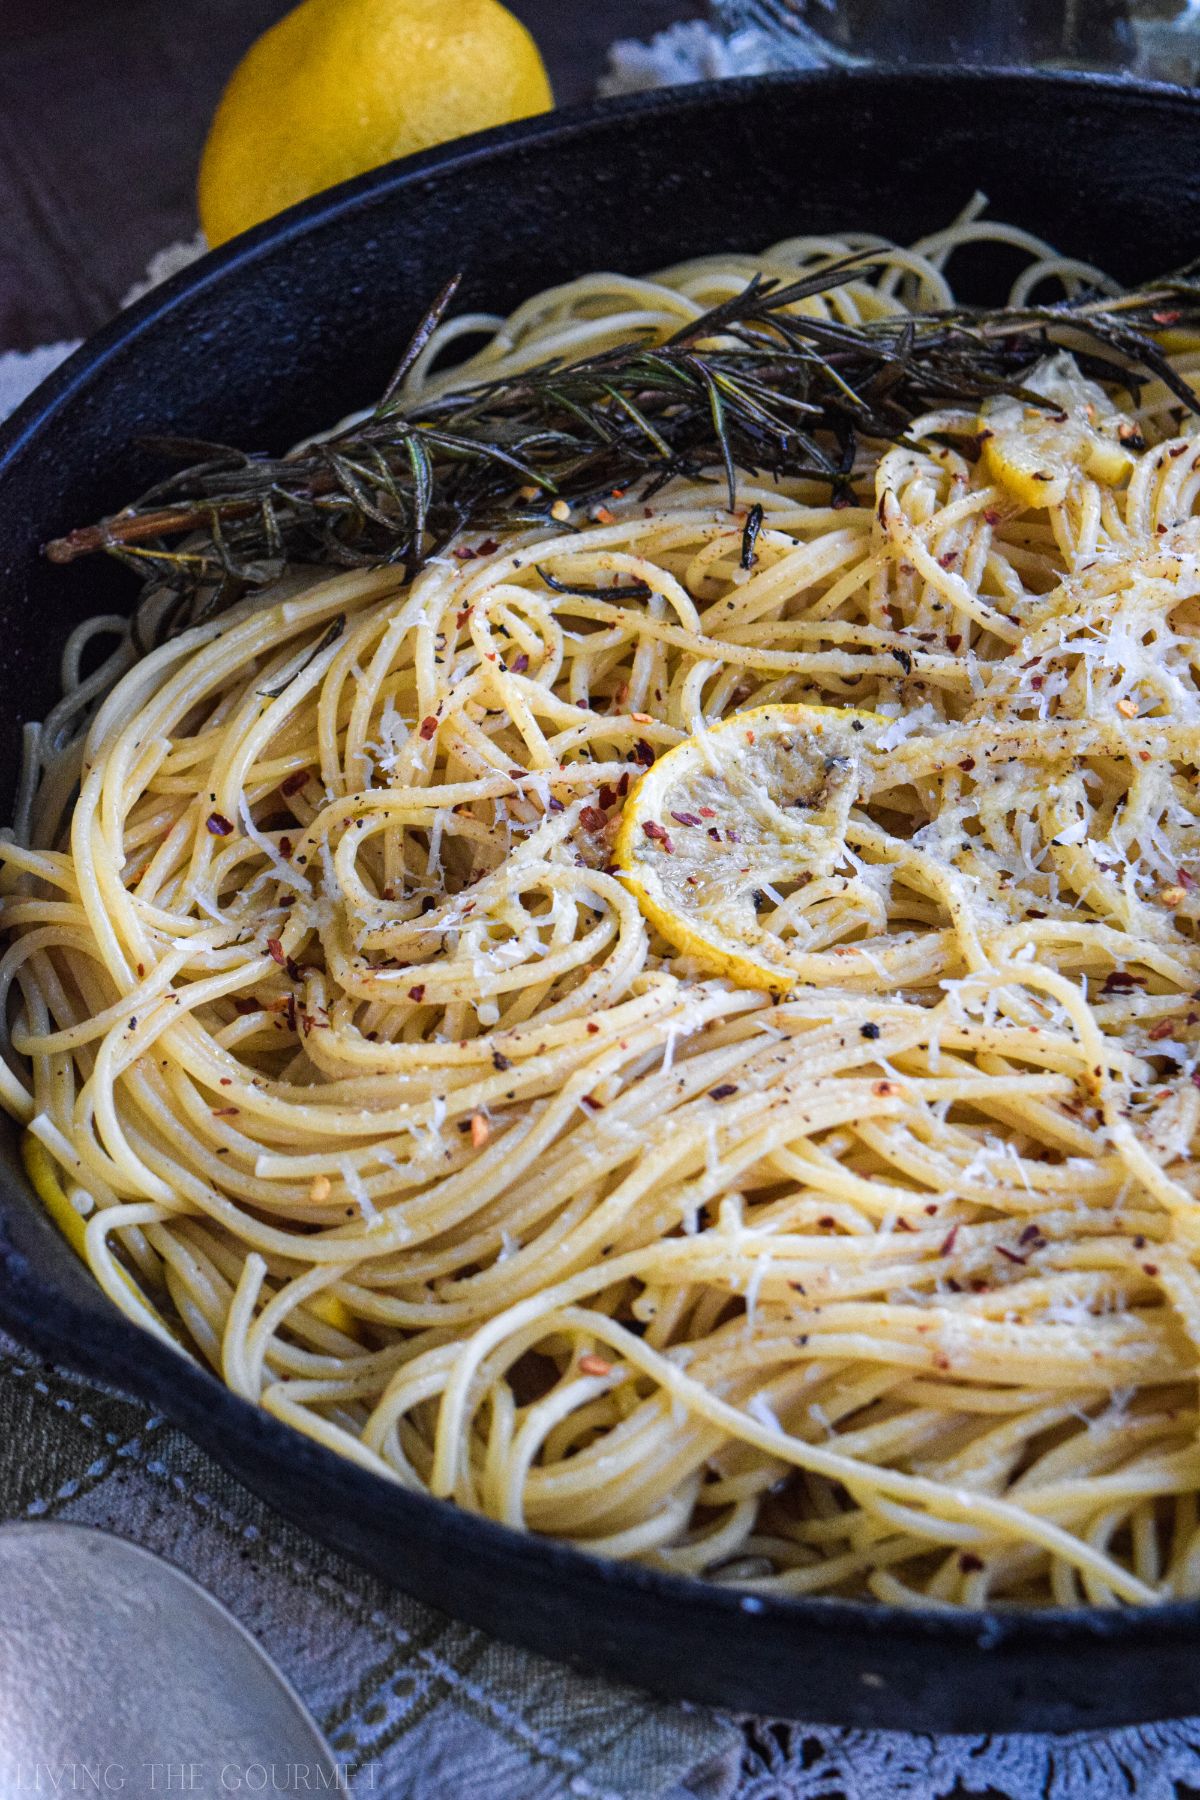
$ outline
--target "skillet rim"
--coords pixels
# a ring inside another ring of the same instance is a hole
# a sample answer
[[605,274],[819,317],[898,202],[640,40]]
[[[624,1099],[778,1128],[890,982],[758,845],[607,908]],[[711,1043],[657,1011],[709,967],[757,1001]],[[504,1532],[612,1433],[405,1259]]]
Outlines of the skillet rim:
[[[842,1641],[867,1639],[891,1650],[935,1642],[980,1652],[1120,1645],[1129,1650],[1195,1646],[1200,1628],[1200,1601],[1174,1601],[1151,1607],[954,1611],[834,1598],[754,1595],[701,1580],[598,1557],[559,1541],[516,1530],[425,1494],[412,1492],[335,1453],[233,1393],[217,1377],[126,1319],[95,1284],[95,1308],[63,1292],[10,1243],[0,1216],[0,1325],[25,1346],[86,1378],[108,1380],[162,1413],[243,1480],[238,1467],[265,1454],[284,1476],[289,1463],[349,1502],[402,1528],[411,1519],[415,1538],[439,1539],[447,1553],[476,1559],[482,1552],[531,1577],[549,1578],[584,1595],[590,1585],[659,1600],[694,1629],[712,1630],[737,1616],[741,1632],[762,1624],[816,1628]],[[611,121],[741,104],[766,89],[892,89],[901,82],[926,91],[967,89],[999,100],[996,89],[1097,94],[1124,103],[1200,115],[1200,95],[1186,88],[1088,72],[913,67],[896,70],[820,70],[735,78],[586,103],[490,130],[387,165],[324,192],[208,253],[137,302],[84,342],[0,427],[0,487],[9,465],[35,445],[39,432],[116,356],[186,300],[246,271],[281,248],[301,243],[311,229],[432,178],[462,179],[476,165],[514,148],[568,143]],[[53,1231],[27,1179],[19,1200]],[[1128,1716],[1145,1719],[1145,1708],[1135,1702]],[[403,1565],[392,1584],[406,1588]]]
[[324,219],[351,214],[388,191],[418,184],[425,176],[458,174],[512,147],[552,140],[565,143],[612,118],[658,115],[739,101],[771,89],[841,88],[848,93],[871,87],[966,88],[985,93],[996,84],[1051,94],[1062,91],[1092,93],[1200,114],[1200,89],[1092,71],[965,67],[954,69],[934,64],[881,69],[829,69],[786,71],[692,83],[578,103],[470,135],[385,164],[316,194],[212,249],[151,290],[86,338],[0,425],[0,477],[27,437],[112,355],[189,295],[197,294],[282,245],[295,241]]

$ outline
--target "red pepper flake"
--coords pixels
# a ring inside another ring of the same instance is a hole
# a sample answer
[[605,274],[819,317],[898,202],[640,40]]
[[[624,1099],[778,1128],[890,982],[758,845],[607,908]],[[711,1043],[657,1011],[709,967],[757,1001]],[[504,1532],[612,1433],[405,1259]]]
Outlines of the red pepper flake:
[[708,837],[712,840],[718,842],[720,841],[720,832],[718,828],[709,826],[707,833]]
[[817,1223],[820,1228],[832,1230],[836,1228],[836,1222],[834,1218],[828,1214],[819,1218]]
[[950,551],[938,557],[939,566],[947,570],[952,569],[958,559],[958,552]]
[[946,641],[948,649],[953,653],[957,653],[961,646],[962,642],[962,638],[961,634],[956,633],[948,635]]
[[651,767],[655,760],[655,752],[645,739],[638,739],[630,754],[633,760],[637,761],[643,767]]
[[209,814],[206,823],[207,829],[213,836],[225,837],[231,834],[234,829],[232,822],[217,811]]
[[303,969],[290,954],[285,959],[284,966],[289,979],[297,983],[301,981],[303,974]]
[[408,997],[413,1001],[418,1004],[423,1001],[425,993],[425,987],[422,983],[411,987],[408,991]]
[[1168,1019],[1160,1021],[1152,1027],[1148,1033],[1148,1037],[1150,1041],[1158,1042],[1170,1036],[1175,1028],[1175,1022]]
[[439,720],[431,714],[422,720],[419,730],[419,735],[422,740],[429,741],[437,734]]
[[591,1376],[604,1377],[612,1374],[612,1366],[604,1357],[589,1353],[580,1357],[578,1365],[581,1372]]
[[297,1028],[297,1010],[295,996],[289,993],[286,998],[284,1009],[289,1029],[295,1034]]
[[588,1021],[586,1028],[588,1034],[598,1034],[601,1028],[596,1022]]
[[508,1070],[513,1066],[511,1060],[498,1051],[493,1051],[492,1056],[492,1062],[494,1069],[498,1072],[504,1072]]
[[237,1116],[240,1109],[235,1106],[213,1109],[211,1115],[216,1118]]
[[667,854],[673,853],[673,844],[669,835],[662,825],[654,821],[643,821],[642,827],[644,834],[653,841],[660,843]]
[[456,613],[456,628],[460,630],[467,624],[471,616],[473,610],[472,606]]
[[266,947],[273,960],[281,967],[285,966],[286,959],[280,940],[276,938],[268,938]]
[[286,836],[282,836],[279,841],[279,850],[281,855],[284,860],[290,860],[293,854],[294,847],[291,839]]
[[305,769],[293,772],[280,784],[280,791],[283,796],[290,797],[294,795],[304,788],[309,778],[309,770]]
[[1003,1257],[1011,1263],[1022,1266],[1026,1266],[1027,1259],[1016,1252],[1009,1250],[1006,1246],[998,1245],[996,1248],[999,1255]]
[[1176,871],[1176,878],[1178,883],[1186,889],[1192,889],[1196,884],[1195,877],[1186,870],[1181,868]]
[[1106,977],[1101,990],[1103,994],[1127,994],[1133,991],[1136,986],[1146,986],[1146,978],[1133,975],[1124,970],[1114,970]]
[[679,824],[686,826],[697,826],[701,824],[701,819],[696,815],[672,810],[670,817]]
[[608,525],[614,522],[615,515],[605,506],[599,505],[593,509],[592,516],[594,521],[603,525]]
[[495,537],[490,537],[482,542],[477,548],[476,553],[477,558],[493,554],[499,549],[499,542]]
[[582,1098],[582,1102],[590,1111],[597,1112],[603,1109],[603,1103],[590,1094],[585,1094]]
[[617,783],[617,794],[622,800],[628,795],[630,784],[630,777],[628,772],[624,770]]
[[736,1084],[726,1084],[719,1085],[710,1091],[709,1098],[718,1101],[723,1100],[733,1095],[738,1091]]
[[616,792],[607,782],[600,786],[598,797],[601,806],[607,810],[616,804]]
[[260,1010],[260,1002],[251,996],[234,996],[233,1003],[235,1013],[241,1016],[246,1016]]
[[580,820],[586,830],[593,833],[601,832],[605,829],[607,822],[605,815],[599,808],[588,805],[582,808],[580,814]]
[[1146,1263],[1142,1265],[1143,1271],[1147,1276],[1153,1278],[1158,1276],[1159,1272],[1159,1265],[1151,1263]]
[[527,654],[522,651],[514,660],[510,666],[511,672],[523,673],[529,669],[529,658]]
[[914,1228],[905,1217],[897,1217],[895,1228],[897,1232],[913,1233]]
[[993,528],[1000,524],[1002,516],[998,510],[994,509],[989,509],[984,512],[983,518],[986,524]]
[[944,1257],[952,1254],[960,1226],[955,1222],[939,1248],[939,1255]]
[[717,816],[715,810],[709,807],[700,807],[699,811],[701,818],[713,818]]
[[1039,1228],[1036,1224],[1030,1223],[1021,1233],[1018,1242],[1023,1245],[1027,1244],[1040,1237],[1040,1232]]
[[958,765],[959,769],[968,773],[972,772],[976,766],[976,760],[972,757],[966,757]]
[[1154,312],[1151,316],[1154,323],[1164,327],[1175,325],[1182,319],[1182,313],[1178,310],[1163,310]]

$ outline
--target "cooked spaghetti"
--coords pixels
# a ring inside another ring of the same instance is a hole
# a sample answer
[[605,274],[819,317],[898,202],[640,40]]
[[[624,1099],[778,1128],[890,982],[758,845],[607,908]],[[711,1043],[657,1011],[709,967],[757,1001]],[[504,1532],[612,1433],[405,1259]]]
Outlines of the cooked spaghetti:
[[[1199,998],[1200,446],[1165,387],[1107,395],[1062,356],[1033,377],[1047,401],[927,416],[900,446],[863,454],[839,505],[816,483],[743,479],[734,516],[718,479],[614,495],[552,528],[460,541],[406,586],[398,571],[300,572],[138,659],[112,619],[67,646],[67,700],[41,731],[5,865],[1,983],[12,1037],[2,1097],[25,1127],[34,1179],[117,1306],[212,1366],[238,1394],[400,1484],[589,1549],[771,1593],[868,1595],[899,1604],[1138,1602],[1200,1593]],[[647,281],[596,275],[532,300],[507,322],[476,317],[444,326],[408,379],[417,395],[674,329],[763,270],[789,276],[872,240],[852,237],[694,263]],[[849,320],[949,301],[944,260],[963,238],[1000,229],[967,221],[807,306]],[[1011,231],[1032,260],[1022,285],[1103,281]],[[483,327],[491,340],[463,369],[442,373],[449,342]],[[119,639],[107,665],[83,677],[95,632]]]

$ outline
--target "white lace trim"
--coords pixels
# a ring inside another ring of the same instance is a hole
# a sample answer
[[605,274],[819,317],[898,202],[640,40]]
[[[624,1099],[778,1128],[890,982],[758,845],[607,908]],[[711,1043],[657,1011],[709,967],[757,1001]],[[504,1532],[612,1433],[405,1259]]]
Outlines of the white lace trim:
[[731,76],[767,73],[785,67],[815,67],[824,60],[808,41],[796,39],[783,44],[771,34],[758,28],[747,28],[728,35],[701,21],[675,23],[647,43],[629,39],[619,40],[610,47],[607,70],[597,86],[601,95],[614,95]]
[[998,1794],[1014,1800],[1177,1800],[1177,1786],[1200,1787],[1200,1718],[1136,1728],[1056,1736],[1027,1734],[933,1737],[901,1733],[875,1733],[756,1723],[747,1728],[747,1753],[734,1800],[945,1800],[955,1792]]

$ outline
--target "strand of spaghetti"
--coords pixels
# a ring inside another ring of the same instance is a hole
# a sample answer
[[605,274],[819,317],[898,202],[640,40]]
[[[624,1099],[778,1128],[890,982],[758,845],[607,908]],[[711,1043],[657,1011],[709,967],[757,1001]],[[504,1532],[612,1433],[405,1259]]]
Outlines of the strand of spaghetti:
[[[926,1503],[930,1510],[976,1526],[985,1521],[1001,1536],[1029,1539],[1077,1568],[1093,1570],[1122,1597],[1142,1605],[1154,1602],[1155,1592],[1077,1538],[1017,1506],[972,1492],[964,1494],[924,1478],[880,1470],[792,1438],[779,1429],[761,1425],[744,1411],[722,1401],[665,1358],[649,1350],[642,1341],[612,1321],[605,1319],[598,1325],[607,1343],[635,1367],[640,1367],[689,1409],[747,1442],[790,1463],[843,1483],[851,1493],[862,1488]],[[511,1323],[504,1318],[482,1332],[467,1355],[461,1356],[447,1387],[443,1405],[453,1412],[465,1400],[465,1388],[482,1356],[500,1336],[496,1328]],[[565,1303],[555,1297],[554,1310],[564,1314],[564,1322],[572,1322]],[[440,1491],[440,1465],[435,1465],[433,1492]]]

